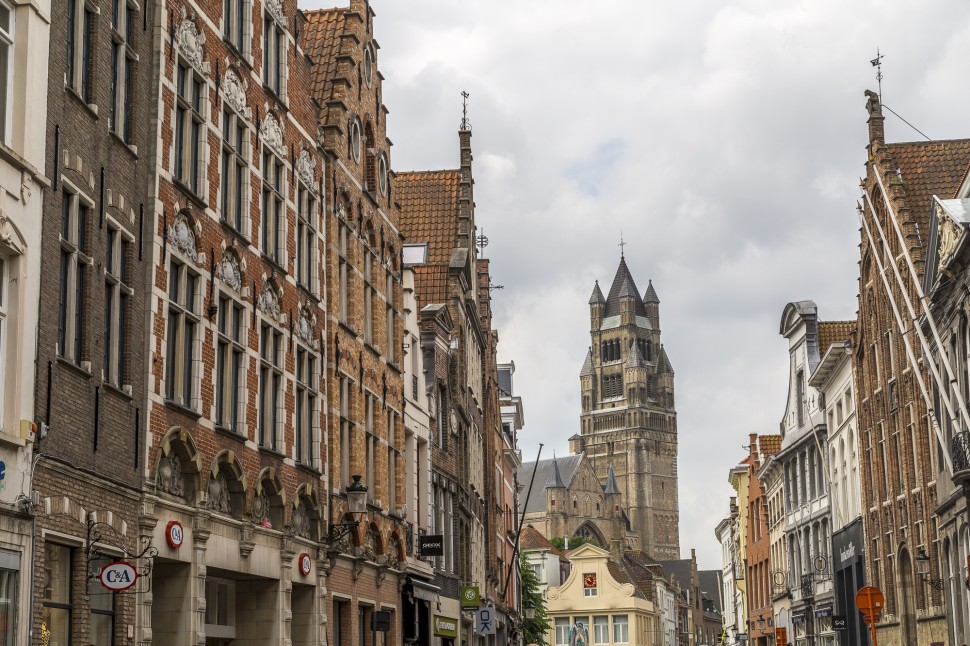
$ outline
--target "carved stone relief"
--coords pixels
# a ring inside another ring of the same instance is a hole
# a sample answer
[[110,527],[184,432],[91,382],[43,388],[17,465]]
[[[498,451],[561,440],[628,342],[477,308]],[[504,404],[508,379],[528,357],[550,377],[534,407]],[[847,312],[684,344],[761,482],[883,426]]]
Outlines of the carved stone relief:
[[196,235],[191,226],[187,218],[183,213],[179,213],[176,217],[174,222],[169,228],[167,234],[168,241],[176,251],[195,262],[198,260],[198,253],[196,247]]
[[278,322],[281,316],[279,296],[271,284],[267,283],[259,297],[258,304],[260,310],[269,317]]
[[241,271],[238,259],[231,253],[224,254],[217,268],[217,275],[224,283],[238,293],[242,292],[242,280]]
[[164,493],[181,498],[185,496],[185,489],[184,478],[180,459],[175,453],[161,457],[156,478],[156,483],[159,490]]
[[224,473],[220,470],[216,476],[210,478],[207,491],[206,509],[226,514],[231,514],[230,494],[227,479]]
[[302,182],[313,191],[315,192],[315,172],[316,160],[313,158],[308,150],[304,149],[300,153],[296,161],[296,168],[297,174]]
[[942,208],[937,205],[937,216],[939,224],[939,244],[938,248],[939,264],[939,270],[946,266],[956,250],[961,233],[959,228],[946,214]]
[[292,516],[292,528],[294,533],[298,536],[308,539],[313,539],[311,528],[311,523],[307,507],[307,501],[301,500],[299,505],[294,510]]
[[194,16],[189,16],[184,6],[180,9],[181,21],[176,30],[175,41],[180,52],[186,61],[204,75],[209,75],[209,65],[204,59],[204,47],[206,38],[204,31],[199,29]]
[[264,144],[268,146],[275,152],[282,157],[286,158],[286,151],[283,137],[284,135],[283,126],[273,112],[268,112],[261,125],[260,134],[260,138]]
[[247,104],[247,91],[248,85],[227,62],[225,76],[222,81],[222,87],[224,96],[227,104],[235,111],[247,120],[251,120],[252,114],[252,110]]

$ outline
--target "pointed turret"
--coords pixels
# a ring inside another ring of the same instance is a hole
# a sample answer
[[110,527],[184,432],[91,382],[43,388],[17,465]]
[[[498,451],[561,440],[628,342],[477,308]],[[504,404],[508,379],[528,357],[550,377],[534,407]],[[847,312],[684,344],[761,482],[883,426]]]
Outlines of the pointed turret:
[[594,284],[594,289],[591,296],[589,300],[589,305],[605,304],[606,300],[601,290],[597,279]]
[[547,488],[565,488],[565,485],[562,480],[558,464],[558,461],[554,455],[552,462],[552,472]]
[[588,377],[594,375],[592,350],[590,349],[587,354],[579,377]]
[[607,482],[604,488],[604,494],[619,494],[620,492],[616,480],[612,462],[609,464],[608,471]]
[[591,330],[595,331],[600,329],[606,306],[606,300],[601,290],[597,280],[594,285],[592,294],[589,300],[590,312]]
[[648,319],[653,329],[659,331],[660,327],[659,318],[659,306],[660,300],[654,287],[651,279],[648,283],[648,287],[644,295],[644,301]]
[[637,343],[634,340],[630,345],[629,355],[626,366],[628,369],[633,368],[643,368],[647,364],[642,356]]
[[657,364],[657,374],[674,374],[674,371],[668,357],[663,344],[661,344],[659,356]]
[[652,284],[652,279],[648,283],[648,287],[643,297],[644,303],[649,304],[654,303],[659,304],[660,300]]
[[622,256],[607,298],[604,316],[608,317],[620,315],[622,310],[621,303],[621,292],[625,291],[629,292],[633,302],[632,310],[635,315],[646,316],[647,312],[643,301],[639,294],[635,281],[623,257]]

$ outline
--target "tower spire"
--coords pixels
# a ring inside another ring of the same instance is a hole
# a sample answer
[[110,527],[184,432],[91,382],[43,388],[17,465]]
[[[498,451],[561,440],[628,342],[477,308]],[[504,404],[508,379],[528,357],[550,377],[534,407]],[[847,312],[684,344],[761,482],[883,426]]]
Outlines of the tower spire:
[[622,230],[621,229],[620,242],[618,246],[619,246],[621,250],[621,259],[625,258],[624,247],[628,244],[624,242],[624,239]]

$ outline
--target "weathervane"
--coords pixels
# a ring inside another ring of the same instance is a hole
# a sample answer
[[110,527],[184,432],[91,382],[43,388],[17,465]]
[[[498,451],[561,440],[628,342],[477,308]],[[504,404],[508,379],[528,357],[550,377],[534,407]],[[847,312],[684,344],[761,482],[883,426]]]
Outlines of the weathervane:
[[883,76],[881,69],[881,62],[884,57],[880,52],[877,46],[877,56],[873,59],[870,62],[872,66],[877,68],[877,73],[876,77],[877,79],[879,99],[880,103],[882,103],[882,96],[881,83]]
[[468,120],[468,99],[470,95],[467,91],[462,91],[461,94],[463,98],[463,117],[461,125],[461,130],[470,130],[470,124]]

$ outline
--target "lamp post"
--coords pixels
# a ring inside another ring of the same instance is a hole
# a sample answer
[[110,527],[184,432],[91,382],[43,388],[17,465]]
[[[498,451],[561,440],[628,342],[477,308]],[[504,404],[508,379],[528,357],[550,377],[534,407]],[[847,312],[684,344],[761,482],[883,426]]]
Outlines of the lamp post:
[[942,590],[945,583],[943,579],[930,578],[929,574],[930,564],[930,559],[921,545],[917,550],[916,563],[917,573],[922,577],[925,583],[937,590]]
[[360,517],[367,513],[366,505],[368,488],[361,481],[362,475],[352,475],[353,482],[345,488],[348,506],[348,512],[352,519],[329,524],[326,541],[327,547],[327,554],[332,568],[339,550],[336,543],[345,537],[360,524]]

